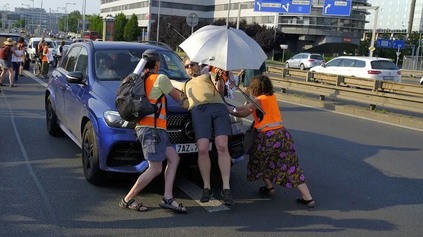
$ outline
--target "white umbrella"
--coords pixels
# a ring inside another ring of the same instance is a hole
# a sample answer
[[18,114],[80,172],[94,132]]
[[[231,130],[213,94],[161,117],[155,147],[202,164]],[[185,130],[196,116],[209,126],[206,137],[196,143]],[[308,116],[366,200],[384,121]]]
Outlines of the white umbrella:
[[238,29],[230,28],[226,26],[221,26],[209,25],[201,28],[195,32],[183,42],[179,45],[187,54],[191,61],[199,62],[217,67],[228,71],[232,70],[249,69],[258,69],[267,57],[266,55],[258,43],[243,31]]

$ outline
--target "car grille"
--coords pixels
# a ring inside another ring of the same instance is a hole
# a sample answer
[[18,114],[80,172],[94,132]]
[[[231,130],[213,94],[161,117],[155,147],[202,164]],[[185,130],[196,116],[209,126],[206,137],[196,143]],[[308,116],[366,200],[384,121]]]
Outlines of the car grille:
[[183,114],[169,115],[168,113],[167,118],[167,129],[169,136],[170,143],[174,144],[187,143],[195,143],[195,137],[194,132],[192,126],[191,118],[190,114]]
[[136,141],[134,142],[119,142],[113,145],[108,156],[107,163],[107,165],[112,167],[121,166],[134,166],[140,163],[140,162],[144,160],[144,157],[141,151],[141,146],[140,142]]

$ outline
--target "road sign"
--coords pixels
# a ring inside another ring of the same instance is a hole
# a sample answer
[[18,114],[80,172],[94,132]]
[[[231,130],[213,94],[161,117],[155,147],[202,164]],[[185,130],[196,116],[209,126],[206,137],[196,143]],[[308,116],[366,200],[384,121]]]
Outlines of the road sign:
[[324,3],[322,11],[323,16],[324,15],[343,16],[350,16],[352,4],[352,0],[325,0]]
[[191,27],[194,27],[198,25],[199,21],[199,20],[198,16],[194,13],[190,13],[187,17],[186,20],[187,24]]
[[376,43],[376,47],[379,48],[386,48],[399,49],[403,49],[405,47],[405,43],[404,40],[398,40],[382,39],[378,39]]
[[287,13],[300,14],[310,14],[311,10],[311,4],[312,0],[255,0],[254,9],[254,11],[267,12]]
[[394,49],[403,49],[405,46],[405,42],[402,40],[393,40],[392,47]]
[[376,47],[379,48],[392,48],[392,40],[386,39],[378,39],[376,43]]
[[370,46],[368,49],[371,51],[374,51],[375,49],[375,47],[374,46]]

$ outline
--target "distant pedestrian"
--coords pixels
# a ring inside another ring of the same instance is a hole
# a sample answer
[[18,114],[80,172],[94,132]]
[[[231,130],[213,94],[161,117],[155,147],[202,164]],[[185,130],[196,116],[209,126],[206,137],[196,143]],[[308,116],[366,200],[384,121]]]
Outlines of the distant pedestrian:
[[9,82],[10,87],[17,87],[14,83],[12,56],[13,55],[17,57],[21,57],[23,55],[16,52],[15,46],[17,42],[10,38],[7,38],[7,40],[3,42],[2,53],[3,51],[2,58],[0,58],[0,65],[1,63],[3,69],[0,75],[0,86],[5,86],[3,83],[6,72],[6,70],[9,74]]
[[[239,75],[243,78],[242,80],[245,93],[249,96],[250,95],[249,86],[250,88],[251,79],[255,76],[263,75],[263,74],[266,70],[266,65],[264,61],[258,70],[250,69],[245,69],[240,72],[241,75]],[[248,103],[248,99],[245,103],[246,104]]]
[[12,62],[15,74],[14,75],[14,82],[17,82],[18,80],[18,76],[22,76],[23,68],[25,53],[24,54],[25,50],[24,39],[23,37],[19,37],[15,51],[23,56],[18,57],[13,54],[12,55]]
[[297,187],[301,194],[301,196],[297,198],[297,202],[311,208],[316,205],[305,182],[305,177],[299,163],[292,136],[283,125],[280,110],[273,90],[273,86],[270,80],[267,76],[256,76],[251,79],[250,90],[251,94],[255,97],[254,101],[258,104],[265,113],[264,116],[252,103],[234,108],[228,106],[228,110],[233,115],[239,117],[246,117],[252,114],[254,119],[254,128],[258,129],[258,134],[254,142],[249,158],[247,174],[247,180],[252,182],[261,179],[265,185],[259,189],[259,193],[267,195],[275,193],[274,184],[280,185],[286,188]]
[[49,66],[49,61],[48,54],[50,53],[49,50],[47,41],[44,41],[43,44],[42,56],[41,59],[42,63],[41,70],[41,74],[43,78],[47,78],[48,74]]

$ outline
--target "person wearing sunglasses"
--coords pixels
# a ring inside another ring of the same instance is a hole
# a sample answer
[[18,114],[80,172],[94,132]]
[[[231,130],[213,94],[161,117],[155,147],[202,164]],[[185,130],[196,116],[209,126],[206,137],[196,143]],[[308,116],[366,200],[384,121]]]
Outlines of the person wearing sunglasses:
[[200,202],[208,202],[212,195],[210,181],[211,163],[209,153],[209,148],[210,140],[214,138],[214,142],[216,146],[218,157],[218,162],[223,184],[223,189],[221,194],[226,205],[232,205],[234,202],[230,188],[230,178],[231,158],[228,147],[228,137],[232,132],[229,114],[222,98],[222,94],[224,90],[225,84],[224,80],[219,80],[214,84],[209,73],[205,74],[201,74],[201,69],[199,65],[186,57],[183,61],[186,72],[192,78],[184,84],[183,91],[188,100],[188,108],[192,117],[192,123],[198,148],[198,164],[203,182],[203,193]]

